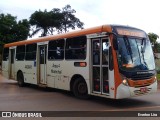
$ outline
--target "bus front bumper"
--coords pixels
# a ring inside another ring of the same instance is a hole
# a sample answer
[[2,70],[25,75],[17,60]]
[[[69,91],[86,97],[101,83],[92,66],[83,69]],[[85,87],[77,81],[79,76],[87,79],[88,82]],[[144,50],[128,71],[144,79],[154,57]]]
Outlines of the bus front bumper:
[[122,84],[119,85],[117,89],[116,99],[120,99],[134,97],[138,96],[145,95],[156,92],[157,90],[157,82],[154,82],[154,83],[148,86],[142,87],[132,87],[126,86]]

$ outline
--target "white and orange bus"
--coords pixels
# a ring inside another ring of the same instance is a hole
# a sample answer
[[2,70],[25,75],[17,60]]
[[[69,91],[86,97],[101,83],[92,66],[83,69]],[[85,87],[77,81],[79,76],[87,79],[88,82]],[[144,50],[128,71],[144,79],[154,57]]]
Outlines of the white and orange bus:
[[143,95],[151,93],[156,92],[157,88],[157,83],[154,59],[153,53],[149,38],[145,32],[139,29],[127,26],[113,25],[103,25],[97,27],[56,35],[44,37],[39,38],[31,40],[27,40],[11,43],[4,45],[3,59],[2,64],[2,73],[6,78],[17,80],[19,86],[23,86],[27,83],[34,84],[39,86],[48,87],[70,91],[72,91],[76,97],[81,98],[86,98],[90,95],[98,96],[115,99],[119,99],[126,98]]

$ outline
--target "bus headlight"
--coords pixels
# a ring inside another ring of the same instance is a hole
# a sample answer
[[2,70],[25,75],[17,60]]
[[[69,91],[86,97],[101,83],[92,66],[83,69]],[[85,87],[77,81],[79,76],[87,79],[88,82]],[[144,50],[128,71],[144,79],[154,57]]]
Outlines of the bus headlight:
[[128,82],[127,78],[123,75],[121,73],[122,84],[126,86],[128,86]]
[[157,80],[157,77],[155,75],[154,82],[158,81]]
[[128,82],[127,79],[123,79],[122,83],[126,86],[128,86]]
[[121,74],[122,84],[126,86],[128,86],[128,81],[126,77]]

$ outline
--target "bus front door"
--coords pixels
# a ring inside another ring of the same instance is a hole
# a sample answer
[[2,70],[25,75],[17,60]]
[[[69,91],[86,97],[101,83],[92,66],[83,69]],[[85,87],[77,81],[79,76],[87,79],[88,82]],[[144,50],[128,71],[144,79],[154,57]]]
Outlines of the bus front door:
[[109,39],[107,38],[94,38],[96,39],[92,39],[92,91],[93,93],[102,94],[109,94],[109,63],[108,65],[109,61]]
[[42,45],[40,46],[39,47],[39,80],[40,84],[44,84],[45,86],[46,82],[46,53],[47,49],[46,51],[47,47],[46,45]]
[[11,76],[8,78],[13,79],[15,78],[15,49],[10,49],[10,72],[9,76]]

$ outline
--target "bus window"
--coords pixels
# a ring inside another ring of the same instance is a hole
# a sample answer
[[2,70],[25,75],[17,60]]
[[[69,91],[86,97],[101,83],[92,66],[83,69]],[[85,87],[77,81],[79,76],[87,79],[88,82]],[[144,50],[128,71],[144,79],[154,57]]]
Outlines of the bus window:
[[9,48],[4,48],[3,53],[3,61],[7,61],[8,60],[9,52]]
[[37,44],[30,44],[26,45],[26,53],[25,60],[35,60],[36,58],[36,56]]
[[24,60],[25,54],[25,45],[21,45],[23,46],[17,46],[16,51],[16,60]]
[[40,46],[40,64],[46,64],[46,46]]
[[108,54],[109,48],[109,44],[108,39],[103,39],[102,42],[102,64],[104,65],[108,65],[109,58]]
[[100,65],[100,41],[98,40],[94,40],[93,43],[93,65]]
[[48,60],[57,59],[64,59],[64,39],[60,40],[52,41],[49,42],[48,53]]
[[80,37],[68,38],[66,41],[65,58],[68,59],[82,59],[82,60],[86,59],[86,36],[82,36]]

